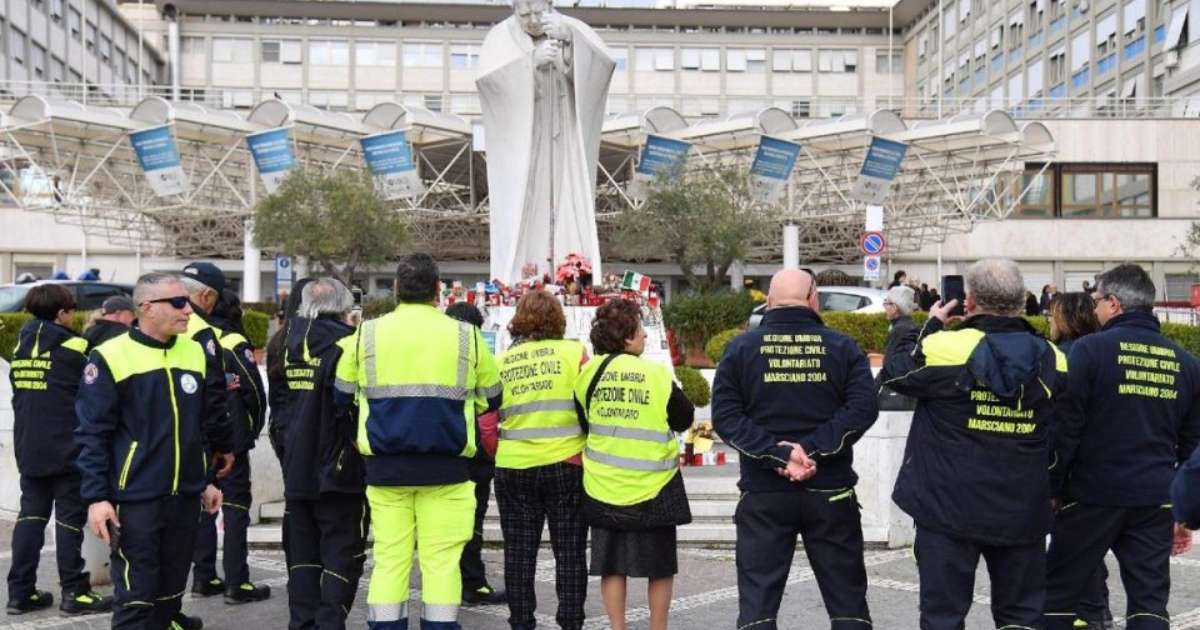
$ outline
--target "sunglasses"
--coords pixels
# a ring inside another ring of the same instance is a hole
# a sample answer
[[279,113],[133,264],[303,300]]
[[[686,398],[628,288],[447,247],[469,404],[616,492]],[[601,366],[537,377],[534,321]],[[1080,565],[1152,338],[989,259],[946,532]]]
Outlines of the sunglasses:
[[176,296],[150,300],[142,303],[151,304],[156,304],[163,303],[168,304],[173,308],[177,310],[181,310],[187,306],[190,301],[188,296]]

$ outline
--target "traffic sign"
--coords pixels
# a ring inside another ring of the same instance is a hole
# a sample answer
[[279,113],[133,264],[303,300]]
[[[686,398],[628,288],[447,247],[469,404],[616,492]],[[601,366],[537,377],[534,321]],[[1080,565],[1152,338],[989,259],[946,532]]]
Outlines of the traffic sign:
[[882,233],[877,231],[868,231],[863,234],[860,243],[860,247],[864,254],[871,256],[879,256],[886,250],[886,242]]
[[284,255],[277,255],[275,259],[275,294],[282,301],[284,293],[290,293],[293,284],[294,276],[294,272],[293,261],[291,257]]
[[868,255],[864,257],[863,268],[863,278],[867,281],[879,281],[881,277],[881,257]]

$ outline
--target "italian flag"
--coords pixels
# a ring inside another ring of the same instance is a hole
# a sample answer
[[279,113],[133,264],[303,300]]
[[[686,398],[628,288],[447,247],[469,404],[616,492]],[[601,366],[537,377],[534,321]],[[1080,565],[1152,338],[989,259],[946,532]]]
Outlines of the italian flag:
[[643,293],[648,292],[651,285],[651,278],[642,274],[628,270],[627,269],[624,273],[621,285],[621,289]]

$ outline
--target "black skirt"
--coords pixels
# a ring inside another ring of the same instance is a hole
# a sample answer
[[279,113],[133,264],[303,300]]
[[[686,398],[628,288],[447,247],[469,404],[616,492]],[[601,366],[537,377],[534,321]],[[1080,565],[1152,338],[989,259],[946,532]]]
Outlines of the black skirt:
[[674,576],[678,571],[676,526],[670,526],[631,531],[616,530],[593,526],[591,530],[591,558],[589,574],[595,576],[618,575],[639,578],[657,578]]

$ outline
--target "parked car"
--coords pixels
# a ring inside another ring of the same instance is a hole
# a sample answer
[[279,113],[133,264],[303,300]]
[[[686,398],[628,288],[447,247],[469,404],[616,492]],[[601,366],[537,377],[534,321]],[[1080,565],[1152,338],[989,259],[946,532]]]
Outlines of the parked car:
[[[883,302],[887,292],[880,289],[846,286],[819,286],[818,291],[818,301],[822,312],[848,312],[869,314],[874,313],[880,313],[884,311]],[[766,304],[761,304],[753,310],[748,323],[749,329],[758,326],[766,310]]]
[[106,299],[115,295],[132,296],[132,285],[118,283],[87,281],[65,281],[46,280],[28,283],[0,285],[0,314],[23,311],[25,296],[32,287],[50,283],[58,284],[70,290],[75,297],[77,309],[81,311],[98,309]]

